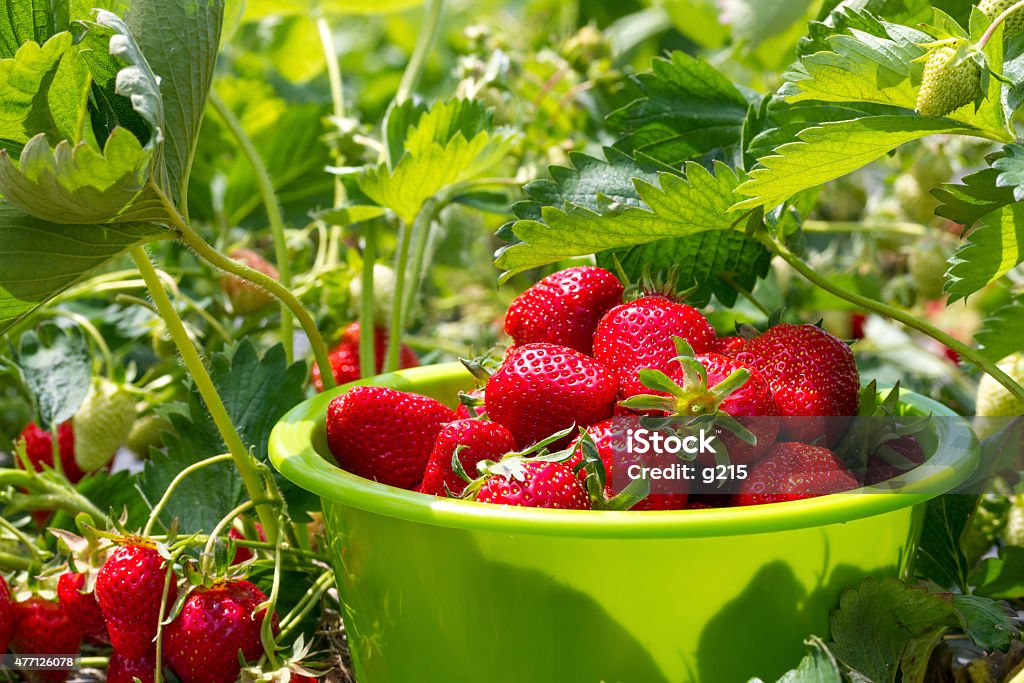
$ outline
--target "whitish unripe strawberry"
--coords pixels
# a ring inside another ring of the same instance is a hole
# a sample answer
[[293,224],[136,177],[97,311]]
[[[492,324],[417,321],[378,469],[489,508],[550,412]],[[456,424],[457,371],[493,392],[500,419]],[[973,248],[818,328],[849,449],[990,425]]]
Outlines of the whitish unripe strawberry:
[[916,109],[922,115],[932,117],[941,117],[973,102],[983,95],[981,84],[981,69],[977,62],[970,58],[962,55],[955,47],[941,47],[932,53],[925,64],[922,82],[917,98]]
[[[385,264],[375,264],[373,270],[373,283],[374,317],[377,322],[382,323],[388,319],[394,298],[396,279],[394,270]],[[358,306],[362,293],[362,279],[357,277],[352,280],[349,286],[349,291],[353,307]]]
[[[997,418],[1010,418],[1024,415],[1024,401],[1017,398],[990,376],[985,374],[979,382],[976,405],[976,413],[979,417],[992,419],[979,419],[976,426],[980,436],[987,437],[998,431],[1009,420]],[[1024,383],[1024,353],[1015,353],[998,362],[998,367],[1019,383]]]
[[162,433],[172,429],[171,424],[164,418],[154,414],[148,414],[136,419],[126,440],[125,445],[142,459],[149,458],[152,448],[159,447],[162,443]]
[[[984,13],[990,20],[994,20],[1018,1],[1016,0],[981,0],[977,5],[978,9]],[[1018,9],[1008,16],[1004,23],[1004,38],[1021,32],[1024,28],[1024,11]]]
[[94,471],[108,464],[120,446],[125,443],[136,419],[135,401],[124,388],[108,380],[100,378],[94,381],[86,398],[73,419],[75,438],[75,461],[84,472]]
[[909,253],[907,265],[919,298],[930,300],[942,298],[945,281],[945,274],[949,267],[947,260],[951,255],[950,250],[944,243],[933,240],[926,240],[913,246]]

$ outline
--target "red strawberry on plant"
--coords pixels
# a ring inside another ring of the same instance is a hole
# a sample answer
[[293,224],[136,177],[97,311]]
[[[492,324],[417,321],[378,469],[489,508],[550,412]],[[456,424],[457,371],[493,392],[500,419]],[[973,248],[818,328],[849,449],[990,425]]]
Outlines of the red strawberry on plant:
[[485,475],[470,487],[471,497],[478,502],[525,507],[583,510],[592,508],[586,488],[566,463],[516,457],[511,457],[485,468]]
[[[360,334],[360,326],[358,322],[353,322],[346,327],[340,340],[329,352],[328,356],[336,383],[340,385],[361,379],[359,346]],[[388,336],[387,331],[379,327],[374,329],[374,355],[376,372],[381,372],[385,358]],[[404,369],[418,366],[419,362],[415,352],[403,343],[400,347],[399,367]],[[320,367],[314,363],[311,375],[312,381],[318,391],[323,391]]]
[[[237,565],[247,561],[254,557],[254,553],[252,549],[239,545],[236,548],[231,565]],[[231,528],[229,532],[229,536],[237,540],[248,540],[242,532],[235,528]],[[265,542],[267,537],[261,524],[256,523],[255,527],[260,541]]]
[[[78,654],[81,646],[82,634],[77,625],[59,602],[47,600],[39,596],[33,596],[25,600],[13,604],[14,635],[10,645],[13,653],[25,655],[65,655],[74,656]],[[70,669],[40,671],[22,671],[26,679],[35,683],[61,683],[69,677]]]
[[[134,658],[145,656],[153,649],[161,614],[161,603],[167,575],[172,571],[155,548],[141,540],[133,540],[116,548],[99,570],[95,588],[95,595],[106,622],[112,645],[123,657]],[[177,595],[177,585],[173,575],[169,583],[165,609],[173,605]]]
[[4,578],[0,575],[0,656],[7,653],[9,643],[14,633],[14,614],[12,598],[9,587]]
[[431,398],[380,387],[354,387],[329,404],[326,429],[329,447],[340,467],[356,475],[401,488],[412,490],[421,483],[437,436],[443,425],[456,419],[454,412]]
[[620,382],[620,394],[623,399],[646,392],[638,377],[639,370],[647,368],[670,373],[675,367],[676,348],[671,338],[680,337],[686,340],[696,353],[704,353],[710,349],[715,339],[715,331],[700,312],[689,306],[659,295],[651,295],[614,307],[603,317],[594,334],[594,358],[616,372]]
[[807,441],[818,438],[831,432],[827,419],[806,419],[853,416],[857,414],[860,389],[858,372],[853,354],[848,345],[822,329],[812,325],[796,325],[784,323],[773,327],[763,334],[747,342],[736,358],[761,372],[770,385],[780,416],[805,420],[783,420],[782,434],[789,439]]
[[[264,652],[260,636],[265,610],[258,609],[268,598],[258,587],[245,580],[227,580],[208,587],[198,587],[187,596],[179,614],[164,630],[163,639],[166,661],[182,683],[234,683],[240,674],[239,652],[245,661],[258,659]],[[275,633],[277,629],[277,618],[275,614],[273,620]]]
[[153,683],[155,679],[156,658],[155,651],[138,658],[128,658],[115,651],[111,656],[109,660],[106,677],[107,683],[133,683],[136,679],[141,683]]
[[861,485],[844,464],[831,450],[818,446],[794,442],[782,442],[774,445],[763,458],[752,467],[746,480],[742,481],[738,491],[733,497],[733,504],[741,506],[791,501],[850,490]]
[[[608,419],[591,426],[586,431],[596,447],[605,471],[604,497],[610,500],[625,488],[626,481],[619,481],[616,477],[626,478],[625,472],[632,463],[655,467],[665,467],[679,461],[673,454],[656,454],[652,457],[629,453],[626,444],[626,429],[640,427],[640,420],[636,416]],[[671,482],[663,479],[650,481],[650,491],[644,499],[629,508],[634,511],[677,510],[686,508],[688,497],[686,481]],[[579,439],[573,446],[573,454],[566,464],[576,472],[579,479],[584,482],[588,474],[587,470],[578,468],[584,462]]]
[[[37,471],[41,471],[44,465],[50,468],[54,468],[53,445],[51,433],[40,428],[34,423],[30,423],[22,432],[20,438],[24,441],[28,458],[33,467]],[[86,474],[78,466],[75,460],[74,430],[70,420],[58,426],[57,434],[61,465],[65,476],[71,483],[78,483]]]
[[57,592],[58,598],[72,621],[78,625],[84,636],[96,642],[105,643],[110,642],[104,618],[93,592],[83,592],[86,581],[86,574],[71,572],[66,572],[58,578]]
[[460,393],[460,402],[455,411],[458,419],[467,419],[480,417],[485,415],[485,397],[483,389],[475,389],[467,393]]
[[746,341],[743,337],[737,336],[727,336],[715,338],[711,348],[712,352],[724,355],[732,355],[741,351]]
[[446,424],[438,433],[419,492],[441,496],[446,495],[445,487],[454,496],[462,495],[467,483],[452,468],[452,459],[456,449],[463,470],[471,476],[477,474],[477,463],[486,460],[497,460],[508,453],[516,450],[517,446],[512,434],[500,424],[477,419],[463,419]]
[[588,355],[592,354],[593,334],[599,322],[606,312],[621,302],[623,294],[623,286],[615,276],[606,270],[589,265],[562,270],[546,277],[525,291],[512,302],[505,317],[505,330],[517,346],[535,343],[550,343],[571,348]]
[[[506,427],[521,446],[529,446],[555,433],[573,426],[584,428],[612,416],[618,385],[613,373],[598,361],[570,348],[544,343],[520,346],[509,352],[499,369],[491,376],[485,391],[486,412],[490,419]],[[568,444],[568,436],[561,445]]]

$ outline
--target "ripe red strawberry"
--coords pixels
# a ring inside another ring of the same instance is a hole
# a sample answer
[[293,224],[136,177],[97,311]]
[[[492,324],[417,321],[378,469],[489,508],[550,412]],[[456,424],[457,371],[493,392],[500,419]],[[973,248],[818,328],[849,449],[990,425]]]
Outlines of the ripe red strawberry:
[[475,389],[467,393],[470,397],[480,402],[479,405],[470,406],[460,401],[455,412],[458,419],[467,419],[479,417],[485,415],[484,396],[484,391],[481,389]]
[[[878,452],[872,454],[868,460],[865,476],[865,485],[872,485],[889,480],[898,475],[908,471],[915,466],[923,463],[926,458],[924,448],[916,437],[907,435],[886,442]],[[910,466],[898,463],[897,458],[908,462]],[[889,459],[886,455],[893,455],[897,457]]]
[[[247,561],[254,557],[254,553],[252,549],[240,545],[237,546],[232,560],[231,565],[237,565]],[[247,540],[244,534],[235,528],[231,528],[229,532],[229,536],[237,540]],[[255,526],[259,540],[265,542],[266,536],[261,524],[256,523]]]
[[2,576],[0,576],[0,656],[7,653],[9,643],[14,633],[14,614],[11,594],[8,585]]
[[110,657],[107,670],[107,683],[132,683],[137,679],[142,683],[153,683],[155,679],[156,657],[154,652],[138,658],[127,658],[115,651]]
[[[234,683],[240,674],[239,651],[247,662],[259,658],[263,653],[260,633],[265,611],[256,608],[268,598],[261,590],[248,581],[231,580],[218,583],[209,588],[199,587],[188,595],[177,618],[164,629],[163,638],[166,661],[182,683]],[[273,616],[275,632],[277,618]]]
[[744,506],[798,500],[857,488],[860,484],[835,454],[826,448],[795,442],[782,442],[774,445],[763,458],[752,467],[746,480],[742,481],[738,491],[733,497],[733,505]]
[[[119,546],[108,558],[98,573],[95,589],[95,595],[106,622],[112,645],[123,657],[134,658],[145,656],[153,649],[159,621],[162,617],[160,608],[166,577],[171,570],[154,547],[135,542]],[[177,585],[172,577],[166,601],[167,610],[173,605],[177,595]]]
[[746,341],[743,337],[737,336],[717,337],[712,344],[711,351],[725,355],[732,355],[741,351]]
[[331,402],[328,408],[327,425],[328,445],[339,466],[351,473],[389,485],[412,490],[421,483],[435,440],[443,425],[456,419],[454,412],[431,398],[380,387],[354,387]]
[[[666,467],[679,460],[672,454],[656,454],[652,456],[641,456],[627,451],[627,429],[640,427],[639,417],[609,418],[586,429],[596,447],[605,469],[604,496],[610,499],[621,491],[630,483],[626,473],[630,465],[639,464],[654,467]],[[688,496],[686,483],[682,481],[657,480],[650,480],[650,491],[646,497],[630,509],[634,511],[669,510],[678,510],[686,507]],[[577,469],[584,459],[580,450],[576,450],[566,464],[575,471],[582,482],[588,475],[585,469]]]
[[[527,447],[573,425],[584,428],[612,416],[618,388],[614,375],[598,361],[570,348],[549,344],[528,344],[511,351],[488,382],[485,393],[486,411],[490,419],[506,427],[521,447]],[[560,444],[553,444],[556,449],[572,440],[568,437]]]
[[783,420],[782,433],[787,439],[808,441],[834,431],[825,419],[806,419],[856,415],[859,403],[859,376],[853,353],[845,343],[827,332],[813,325],[780,324],[773,327],[763,334],[747,342],[736,358],[760,371],[771,387],[780,416],[789,418],[804,417],[799,420]]
[[609,311],[600,322],[594,334],[594,357],[617,374],[620,384],[620,396],[624,398],[647,392],[638,378],[638,370],[647,368],[669,373],[675,369],[676,348],[672,336],[684,338],[697,354],[710,350],[715,338],[715,332],[705,318],[694,308],[659,295],[651,295],[617,306]]
[[512,434],[500,424],[477,419],[462,419],[445,425],[439,432],[429,459],[423,481],[418,490],[422,493],[445,496],[445,485],[453,495],[461,495],[467,484],[452,468],[452,458],[455,450],[461,446],[459,459],[465,473],[471,477],[477,476],[477,463],[486,460],[498,460],[508,453],[516,450],[517,446]]
[[94,593],[82,593],[86,577],[83,573],[67,572],[59,576],[57,590],[58,598],[72,621],[78,625],[84,636],[91,640],[101,643],[110,643],[109,637],[103,615],[97,602]]
[[571,468],[564,463],[522,459],[508,459],[498,465],[511,470],[508,474],[491,474],[476,493],[475,500],[479,502],[528,507],[584,510],[592,508],[585,488]]
[[505,330],[517,346],[535,343],[551,343],[571,348],[588,355],[592,354],[593,334],[599,322],[606,312],[621,302],[624,289],[616,277],[607,270],[590,266],[566,269],[547,276],[517,297],[509,307],[505,320]]
[[[275,300],[274,296],[267,291],[246,280],[226,273],[220,280],[222,290],[227,294],[232,304],[232,311],[238,315],[248,315],[263,308]],[[257,252],[245,248],[232,251],[229,255],[232,259],[273,279],[279,279],[279,274],[276,268]]]
[[[358,322],[353,322],[345,328],[341,339],[329,352],[329,359],[336,383],[340,385],[355,381],[361,378],[359,349],[360,327]],[[375,368],[378,373],[382,371],[388,340],[388,333],[382,328],[374,328],[374,352]],[[400,347],[399,367],[403,369],[418,366],[419,362],[415,352],[403,343]],[[314,363],[311,375],[312,381],[318,391],[323,391],[320,367]]]
[[[81,646],[82,634],[77,625],[59,602],[47,600],[36,595],[13,605],[14,631],[11,648],[14,653],[25,655],[78,655]],[[22,671],[26,679],[35,683],[61,683],[69,677],[70,669],[40,671]]]
[[[44,465],[50,468],[54,467],[52,435],[31,422],[22,432],[21,437],[24,441],[28,458],[36,471],[41,471]],[[85,475],[75,462],[74,435],[73,424],[69,421],[58,426],[57,434],[61,465],[65,476],[73,483],[80,481]]]

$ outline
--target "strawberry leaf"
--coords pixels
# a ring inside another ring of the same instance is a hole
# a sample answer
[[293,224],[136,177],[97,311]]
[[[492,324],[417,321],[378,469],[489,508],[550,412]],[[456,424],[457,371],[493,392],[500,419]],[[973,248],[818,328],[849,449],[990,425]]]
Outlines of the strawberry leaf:
[[58,31],[57,24],[58,18],[52,8],[53,3],[49,0],[21,0],[17,3],[3,3],[0,7],[0,58],[8,58],[14,56],[20,46],[28,42],[41,44]]
[[1003,150],[1003,155],[993,161],[992,167],[1000,172],[996,179],[996,187],[1012,189],[1014,201],[1024,201],[1024,146],[1019,143],[1013,143],[1005,146]]
[[620,204],[597,195],[598,210],[573,204],[566,207],[546,206],[541,208],[539,219],[516,221],[509,230],[519,242],[503,248],[497,255],[496,264],[504,270],[502,282],[522,271],[556,262],[567,257],[587,255],[615,249],[627,248],[668,238],[685,237],[708,231],[729,229],[735,218],[727,212],[733,201],[733,191],[739,182],[736,173],[723,164],[715,162],[713,174],[696,163],[685,164],[686,178],[666,173],[658,174],[658,185],[639,178],[633,181],[635,191],[643,205],[639,207]]
[[963,299],[1003,276],[1024,260],[1024,203],[1016,203],[1001,207],[982,217],[979,222],[967,235],[965,244],[960,247],[950,261],[952,265],[947,274],[946,290],[950,295],[949,303]]
[[931,192],[941,203],[936,210],[936,214],[969,228],[986,215],[1013,202],[1013,191],[1009,188],[1000,188],[996,183],[999,173],[997,169],[989,168],[962,177],[961,183],[944,184]]
[[1013,353],[1024,349],[1024,296],[1018,295],[1012,301],[993,312],[983,323],[981,328],[975,333],[975,340],[979,348],[979,352],[992,362],[997,362]]
[[973,643],[983,650],[988,651],[1000,650],[1005,652],[1010,646],[1012,642],[1020,639],[1021,633],[1019,625],[1020,619],[1016,613],[1010,606],[979,595],[955,595],[953,601],[963,629]]
[[[777,683],[843,683],[843,679],[837,662],[825,643],[813,636],[808,642],[811,650],[801,661],[796,669],[791,670],[778,679]],[[755,678],[748,683],[765,683],[762,679]]]
[[995,599],[1016,599],[1024,597],[1024,547],[1014,546],[1004,546],[999,551],[998,556],[985,559],[971,574],[970,581],[975,587],[975,594]]
[[627,153],[651,158],[670,167],[679,168],[685,161],[697,160],[714,150],[732,147],[739,143],[749,106],[747,99],[730,81],[705,61],[677,51],[668,59],[654,59],[650,72],[639,75],[636,80],[643,97],[608,115],[607,121],[610,127],[622,136],[614,147]]
[[358,178],[359,186],[373,201],[391,210],[407,223],[413,221],[426,201],[448,187],[480,176],[505,158],[516,138],[510,131],[491,131],[491,117],[479,102],[468,100],[453,100],[437,104],[421,116],[415,125],[404,134],[404,154],[390,166],[385,162],[365,170]]
[[957,587],[966,591],[969,568],[959,541],[976,506],[978,496],[966,495],[944,495],[929,501],[915,567],[918,576],[935,582],[944,587]]
[[887,115],[866,117],[847,121],[826,123],[801,131],[799,141],[782,145],[771,155],[757,160],[761,167],[751,171],[749,179],[737,188],[737,193],[751,197],[736,204],[734,210],[776,206],[805,190],[816,187],[854,171],[880,158],[905,143],[935,134],[957,133],[971,135],[978,132],[948,119],[927,118],[914,115]]
[[154,240],[167,238],[170,233],[164,228],[150,223],[123,223],[105,226],[85,225],[57,225],[29,215],[7,203],[0,201],[0,333],[4,333],[25,316],[115,257],[134,247]]
[[158,199],[143,192],[148,179],[152,153],[144,149],[130,130],[116,129],[108,138],[102,154],[85,142],[72,146],[63,140],[52,150],[43,134],[36,136],[22,150],[19,169],[4,150],[0,150],[0,190],[10,203],[29,214],[50,222],[69,224],[150,221],[158,222],[167,219],[166,211]]
[[26,384],[33,396],[42,428],[49,429],[71,419],[85,398],[92,378],[92,363],[86,340],[81,330],[76,328],[66,332],[54,326],[45,326],[38,334],[31,330],[22,335],[17,360]]

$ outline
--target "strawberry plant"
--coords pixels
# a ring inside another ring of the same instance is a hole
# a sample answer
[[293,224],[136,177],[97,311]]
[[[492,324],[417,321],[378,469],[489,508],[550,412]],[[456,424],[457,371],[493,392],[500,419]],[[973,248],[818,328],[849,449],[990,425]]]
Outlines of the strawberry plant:
[[[925,423],[903,412],[901,389],[923,394],[974,421],[985,466],[958,490],[921,508],[900,578],[846,580],[828,623],[784,681],[1018,681],[1024,661],[1024,511],[1019,421],[1024,403],[1024,164],[1019,128],[1024,89],[1024,1],[864,0],[464,3],[441,0],[95,0],[25,0],[0,7],[0,553],[0,654],[81,654],[90,676],[114,681],[354,680],[347,637],[366,660],[391,614],[365,614],[334,590],[337,571],[358,575],[363,538],[354,538],[351,558],[319,496],[278,473],[271,460],[271,432],[299,404],[327,391],[316,444],[330,465],[390,488],[391,499],[488,516],[532,512],[485,506],[544,507],[585,519],[660,519],[771,515],[782,506],[874,485],[891,492],[935,455]],[[461,360],[474,376],[458,402],[429,398],[415,371],[377,387],[376,375]],[[648,427],[679,441],[710,435],[714,453],[621,458],[625,439]],[[632,468],[702,467],[709,481],[623,480]],[[739,657],[717,660],[719,676],[776,678],[782,671],[748,671]],[[60,682],[79,673],[25,668],[1,676]]]

